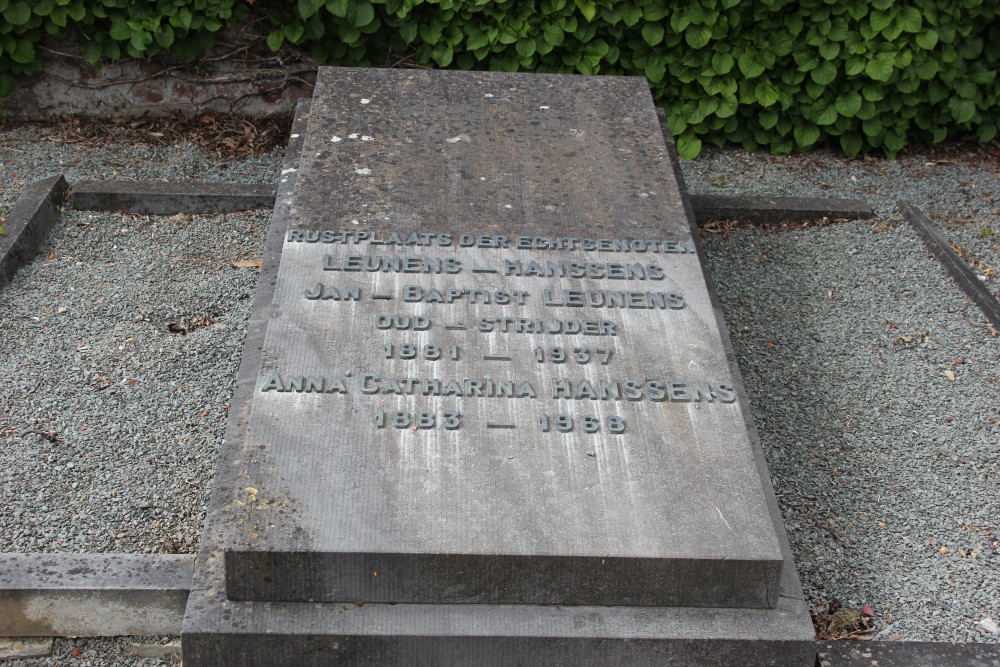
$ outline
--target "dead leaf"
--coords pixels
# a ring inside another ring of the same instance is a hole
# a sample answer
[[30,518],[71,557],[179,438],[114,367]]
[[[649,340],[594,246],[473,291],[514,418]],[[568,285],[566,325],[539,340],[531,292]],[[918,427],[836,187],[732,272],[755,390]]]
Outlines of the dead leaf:
[[945,369],[944,374],[950,381],[954,381],[956,380],[956,376],[954,372],[950,370],[946,370]]
[[262,265],[262,259],[258,259],[254,260],[241,260],[232,262],[232,266],[235,268],[247,268],[254,267],[260,269]]

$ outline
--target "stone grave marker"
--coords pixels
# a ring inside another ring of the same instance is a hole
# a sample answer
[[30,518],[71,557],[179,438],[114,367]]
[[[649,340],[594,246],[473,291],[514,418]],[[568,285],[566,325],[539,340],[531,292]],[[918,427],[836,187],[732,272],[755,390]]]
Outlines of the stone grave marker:
[[[266,329],[246,379],[238,441],[227,444],[185,627],[185,659],[192,664],[259,658],[259,664],[279,664],[293,652],[307,664],[324,664],[338,656],[362,662],[504,660],[496,649],[515,641],[525,660],[558,646],[554,659],[658,659],[667,654],[712,665],[729,654],[808,665],[812,635],[768,484],[727,354],[727,343],[703,273],[671,155],[644,80],[537,75],[322,69],[296,164],[283,170],[273,232],[281,234],[280,263],[269,282]],[[559,614],[581,615],[572,629],[560,627]]]

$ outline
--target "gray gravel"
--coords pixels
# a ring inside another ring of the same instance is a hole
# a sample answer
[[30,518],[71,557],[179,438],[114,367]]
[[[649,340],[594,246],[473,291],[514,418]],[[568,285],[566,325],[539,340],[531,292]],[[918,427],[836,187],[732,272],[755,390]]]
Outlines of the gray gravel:
[[901,198],[917,204],[983,265],[1000,266],[997,238],[983,233],[984,228],[1000,231],[1000,182],[994,177],[998,164],[927,166],[928,159],[914,158],[895,162],[848,160],[820,153],[782,159],[726,150],[683,165],[691,192],[864,197],[882,219],[781,233],[746,230],[707,240],[706,247],[805,590],[812,605],[823,605],[836,598],[848,609],[869,605],[875,613],[880,639],[998,642],[994,624],[1000,616],[1000,470],[1000,341],[982,314],[948,279],[894,207]]
[[[859,197],[868,200],[880,219],[771,235],[748,229],[706,243],[807,596],[817,606],[837,597],[845,607],[872,606],[880,638],[998,642],[994,622],[1000,620],[1000,494],[997,485],[1000,448],[1000,344],[980,312],[953,286],[895,210],[896,200],[910,200],[938,223],[984,275],[1000,265],[1000,189],[995,162],[942,163],[921,156],[897,161],[848,160],[820,152],[785,158],[716,150],[684,166],[690,191]],[[141,218],[67,211],[40,258],[0,294],[0,439],[0,551],[191,552],[196,544],[257,272],[230,266],[231,261],[259,258],[268,213],[206,217]],[[276,183],[281,161],[277,153],[222,165],[193,146],[142,148],[121,144],[66,146],[21,133],[0,133],[0,209],[10,209],[24,183],[63,171],[69,179],[216,180]],[[122,651],[130,639],[58,640],[52,658],[24,664],[170,664],[171,659],[139,658]],[[169,324],[189,326],[201,323],[185,335],[168,331]]]

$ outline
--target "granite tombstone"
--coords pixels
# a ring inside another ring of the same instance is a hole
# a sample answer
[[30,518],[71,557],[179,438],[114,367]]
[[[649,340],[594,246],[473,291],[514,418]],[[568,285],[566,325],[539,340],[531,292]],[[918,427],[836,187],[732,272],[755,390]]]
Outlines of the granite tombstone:
[[[187,660],[246,660],[258,640],[260,664],[275,664],[292,649],[312,665],[350,656],[360,662],[504,660],[495,650],[516,641],[524,659],[550,651],[562,661],[609,659],[713,661],[746,654],[745,642],[759,640],[761,661],[809,662],[808,624],[766,476],[727,352],[727,339],[706,283],[676,172],[644,80],[388,70],[322,70],[297,159],[282,172],[273,231],[281,238],[280,261],[267,292],[261,347],[244,375],[246,410],[228,443],[184,632]],[[219,639],[242,634],[239,645]]]

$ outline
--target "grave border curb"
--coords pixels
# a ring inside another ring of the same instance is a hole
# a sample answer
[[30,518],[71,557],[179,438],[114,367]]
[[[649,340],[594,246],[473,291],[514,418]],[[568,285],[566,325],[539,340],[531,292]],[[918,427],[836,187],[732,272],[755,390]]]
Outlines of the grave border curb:
[[144,181],[114,181],[82,180],[74,183],[71,192],[72,208],[83,211],[122,212],[140,215],[213,214],[263,208],[273,208],[277,190],[276,185],[267,183],[249,184],[194,181],[188,182]]
[[884,641],[821,640],[817,642],[818,658],[816,667],[937,667],[941,665],[961,665],[965,667],[1000,667],[1000,644],[993,644],[974,642]]
[[0,237],[0,289],[9,285],[18,270],[33,259],[43,244],[49,232],[58,220],[68,185],[61,173],[28,184],[8,214],[4,223],[5,231]]
[[[76,210],[99,211],[117,211],[140,215],[207,214],[273,207],[277,191],[277,185],[205,182],[112,181],[82,180],[72,184],[72,204]],[[868,219],[876,216],[864,200],[814,197],[737,196],[712,194],[696,195],[688,194],[696,221],[700,224],[712,220],[732,219],[755,224],[765,224],[826,218],[837,219]]]
[[804,197],[752,196],[711,194],[688,195],[698,225],[715,220],[734,220],[754,224],[774,224],[782,222],[816,220],[827,218],[833,220],[853,220],[874,218],[875,214],[865,200],[837,198]]
[[9,637],[56,636],[62,637],[136,635],[178,635],[190,588],[194,562],[194,555],[149,554],[0,553],[0,636]]
[[984,315],[995,327],[1000,328],[1000,303],[988,288],[978,278],[976,274],[951,246],[938,227],[919,209],[914,205],[901,201],[898,205],[901,212],[945,272],[954,280],[957,285],[982,311]]

